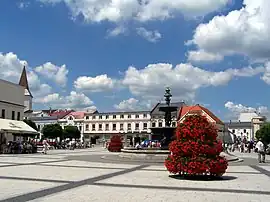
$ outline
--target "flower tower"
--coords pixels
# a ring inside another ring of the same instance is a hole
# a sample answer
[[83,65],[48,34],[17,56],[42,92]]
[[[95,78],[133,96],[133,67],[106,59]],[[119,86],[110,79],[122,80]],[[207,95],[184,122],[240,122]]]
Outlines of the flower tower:
[[183,175],[184,176],[195,176],[199,175],[218,176],[222,176],[226,171],[228,164],[227,160],[223,157],[219,156],[223,149],[221,142],[217,140],[218,131],[214,125],[209,122],[206,117],[199,115],[190,115],[180,124],[178,124],[176,131],[176,140],[170,143],[169,148],[171,153],[165,161],[165,165],[167,169],[170,173]]
[[108,146],[108,151],[113,152],[120,152],[123,147],[122,141],[122,137],[119,135],[115,135],[111,137],[110,142]]

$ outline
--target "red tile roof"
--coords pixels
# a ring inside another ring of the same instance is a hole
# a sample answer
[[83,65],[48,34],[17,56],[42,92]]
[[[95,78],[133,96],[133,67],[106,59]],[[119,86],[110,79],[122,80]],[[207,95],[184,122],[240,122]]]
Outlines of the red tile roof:
[[215,115],[208,109],[202,106],[198,105],[193,105],[195,106],[183,106],[180,111],[179,113],[179,117],[178,121],[186,115],[188,114],[201,113],[202,111],[209,115],[217,124],[221,124],[224,125],[224,123]]
[[67,115],[70,115],[72,116],[76,119],[83,119],[85,114],[85,112],[79,111],[75,112],[72,112]]
[[61,119],[66,116],[72,112],[74,111],[72,110],[58,110],[56,111],[55,111],[49,114],[49,116],[55,116],[59,119]]

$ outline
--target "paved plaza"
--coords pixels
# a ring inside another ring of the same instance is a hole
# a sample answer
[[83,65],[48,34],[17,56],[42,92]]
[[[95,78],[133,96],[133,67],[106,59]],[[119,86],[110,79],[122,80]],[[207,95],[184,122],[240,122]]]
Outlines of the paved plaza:
[[222,181],[197,181],[176,179],[171,177],[162,164],[148,164],[144,163],[123,161],[115,160],[106,160],[105,156],[115,156],[118,154],[112,154],[101,148],[97,147],[92,149],[68,151],[70,150],[59,150],[52,151],[47,155],[38,154],[24,155],[0,155],[0,201],[51,201],[59,202],[63,201],[78,202],[82,201],[121,202],[129,201],[140,202],[158,202],[162,201],[173,202],[179,202],[183,201],[188,202],[213,202],[249,202],[270,201],[270,164],[256,164],[256,154],[248,154],[253,157],[243,156],[244,162],[231,163]]

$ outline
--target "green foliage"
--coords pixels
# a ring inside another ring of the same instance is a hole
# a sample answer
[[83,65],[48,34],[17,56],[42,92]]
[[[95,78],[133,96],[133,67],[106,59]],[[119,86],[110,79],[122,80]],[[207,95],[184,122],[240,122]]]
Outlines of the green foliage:
[[81,134],[77,127],[75,126],[66,126],[63,131],[63,136],[64,138],[68,138],[73,139],[73,138],[75,139],[79,139],[81,135]]
[[28,125],[34,129],[34,130],[38,131],[38,129],[35,123],[36,122],[32,122],[34,121],[27,119],[22,120]]
[[270,123],[267,123],[263,125],[256,133],[256,137],[257,139],[261,139],[265,144],[269,144],[270,142]]
[[44,136],[44,138],[52,138],[52,139],[60,137],[61,138],[62,138],[63,132],[62,127],[58,124],[48,124],[50,125],[45,125],[42,130],[42,132]]

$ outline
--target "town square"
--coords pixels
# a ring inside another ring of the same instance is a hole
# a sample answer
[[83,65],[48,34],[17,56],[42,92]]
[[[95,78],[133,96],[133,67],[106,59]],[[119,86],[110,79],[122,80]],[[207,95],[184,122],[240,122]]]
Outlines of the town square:
[[270,66],[270,39],[269,0],[231,0],[131,0],[1,0],[0,6],[0,201],[6,202],[43,201],[62,201],[139,202],[143,201],[198,202],[263,202],[270,201],[270,108],[269,104]]

